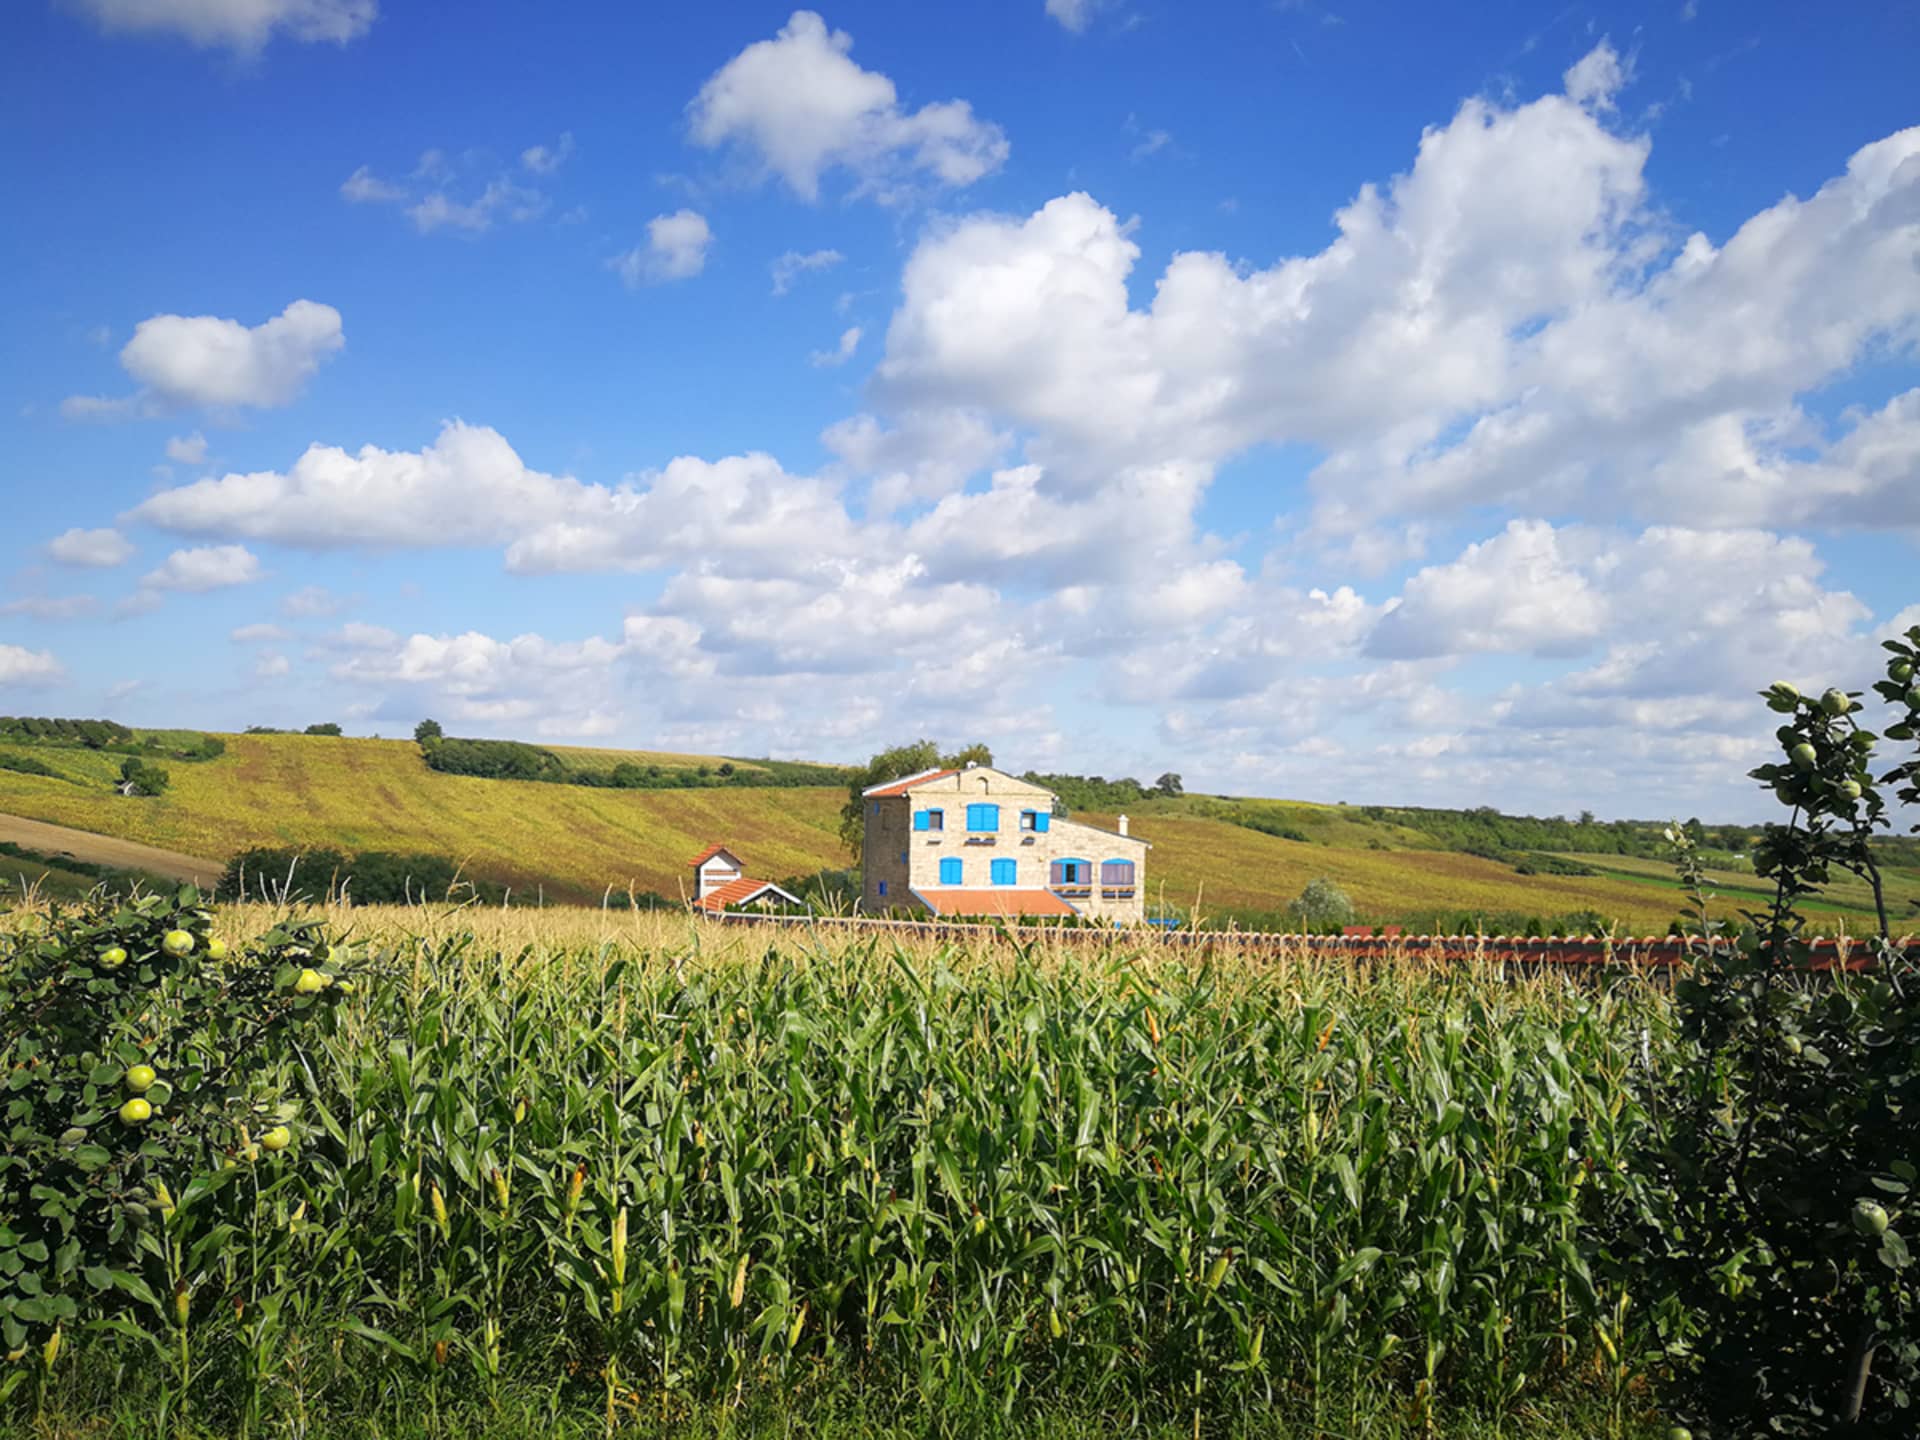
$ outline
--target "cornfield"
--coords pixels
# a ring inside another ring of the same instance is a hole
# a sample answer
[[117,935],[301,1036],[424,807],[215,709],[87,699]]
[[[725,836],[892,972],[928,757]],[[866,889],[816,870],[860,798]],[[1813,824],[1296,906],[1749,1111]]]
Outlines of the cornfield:
[[[1597,1289],[1583,1249],[1583,1219],[1614,1185],[1645,1118],[1634,1095],[1667,1043],[1662,998],[1631,981],[1604,988],[1486,973],[1168,953],[1119,941],[1105,951],[951,947],[732,933],[660,918],[620,934],[586,911],[569,937],[556,913],[507,921],[354,911],[368,981],[281,1078],[297,1113],[291,1147],[245,1164],[243,1218],[230,1234],[183,1197],[166,1214],[169,1295],[155,1289],[155,1314],[77,1345],[167,1356],[174,1398],[256,1429],[389,1382],[472,1399],[512,1386],[564,1391],[616,1429],[714,1403],[844,1381],[910,1402],[1012,1416],[1049,1397],[1076,1396],[1107,1414],[1205,1426],[1265,1405],[1353,1434],[1355,1396],[1389,1394],[1416,1429],[1468,1412],[1500,1421],[1567,1389],[1598,1396],[1617,1426],[1628,1406],[1630,1298]],[[221,924],[264,929],[265,911],[234,909]]]

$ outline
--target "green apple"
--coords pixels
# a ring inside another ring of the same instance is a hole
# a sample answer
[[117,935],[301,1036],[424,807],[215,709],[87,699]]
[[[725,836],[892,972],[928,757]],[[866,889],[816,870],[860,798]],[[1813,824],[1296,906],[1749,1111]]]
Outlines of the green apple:
[[125,963],[128,954],[123,947],[113,946],[102,952],[99,958],[101,966],[108,969],[116,969]]
[[1817,763],[1818,753],[1816,749],[1810,742],[1800,742],[1789,751],[1790,758],[1795,767],[1803,772],[1812,770]]
[[222,939],[215,937],[208,940],[206,952],[208,958],[216,962],[222,961],[227,957],[228,949],[226,942]]
[[118,1117],[123,1124],[134,1126],[144,1123],[151,1117],[152,1108],[149,1102],[144,1099],[135,1097],[126,1101],[118,1110]]
[[1889,1219],[1883,1207],[1874,1201],[1865,1199],[1855,1202],[1851,1216],[1853,1228],[1864,1237],[1875,1238],[1885,1234],[1889,1226]]
[[295,992],[302,995],[315,995],[325,988],[329,980],[321,973],[311,968],[301,970],[294,984]]
[[1895,660],[1888,666],[1888,673],[1891,680],[1897,684],[1905,684],[1911,679],[1914,673],[1914,667],[1910,662],[1903,660]]
[[126,1088],[134,1095],[142,1095],[151,1088],[158,1078],[155,1070],[151,1065],[137,1064],[126,1071],[124,1081]]
[[1830,688],[1822,695],[1820,703],[1822,709],[1827,715],[1836,717],[1848,713],[1853,703],[1846,693],[1836,688]]
[[271,1128],[262,1135],[259,1143],[262,1148],[271,1152],[283,1151],[291,1143],[292,1133],[286,1125],[278,1125]]
[[1862,792],[1862,788],[1858,782],[1853,780],[1848,780],[1838,785],[1838,792],[1845,800],[1852,802],[1860,799]]
[[186,930],[177,929],[167,932],[162,941],[162,948],[168,954],[175,957],[183,957],[191,953],[195,946],[194,937]]
[[1770,686],[1770,690],[1774,695],[1787,700],[1796,700],[1800,698],[1797,688],[1789,682],[1783,681],[1776,681]]

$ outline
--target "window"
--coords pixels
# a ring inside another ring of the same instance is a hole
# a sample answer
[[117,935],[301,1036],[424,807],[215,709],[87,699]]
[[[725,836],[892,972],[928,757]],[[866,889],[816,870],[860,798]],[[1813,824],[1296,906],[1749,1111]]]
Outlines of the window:
[[1025,832],[1047,833],[1050,828],[1050,811],[1023,810],[1021,814],[1021,830]]
[[873,800],[870,805],[870,815],[876,817],[879,815],[881,806],[879,800]]
[[944,813],[942,809],[935,808],[917,811],[914,816],[914,830],[919,831],[927,831],[940,832],[944,830]]
[[967,805],[967,828],[969,832],[997,832],[999,828],[999,805],[988,803],[975,803]]
[[1135,866],[1133,861],[1121,859],[1112,859],[1102,862],[1100,869],[1100,882],[1103,887],[1112,888],[1132,888],[1135,884]]
[[956,886],[963,884],[963,861],[958,857],[948,857],[941,860],[939,868],[939,880],[941,885]]
[[1017,862],[1010,858],[992,860],[990,868],[991,883],[996,886],[1014,886],[1017,882]]
[[1091,884],[1091,862],[1083,859],[1062,859],[1053,861],[1051,869],[1051,884],[1056,887],[1086,886]]
[[900,860],[903,865],[909,863],[909,853],[906,849],[900,852]]
[[888,886],[886,881],[883,880],[878,882],[877,889],[877,893],[881,896],[885,896],[888,892]]

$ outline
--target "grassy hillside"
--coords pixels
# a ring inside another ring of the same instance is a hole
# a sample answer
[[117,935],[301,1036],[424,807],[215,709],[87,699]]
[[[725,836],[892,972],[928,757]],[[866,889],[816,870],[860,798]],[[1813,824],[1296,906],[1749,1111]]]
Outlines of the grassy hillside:
[[832,790],[763,788],[737,790],[619,791],[441,775],[428,770],[413,742],[274,735],[234,735],[218,760],[171,766],[172,788],[158,799],[125,800],[107,787],[119,758],[80,751],[46,752],[70,780],[0,772],[0,810],[221,859],[257,844],[437,852],[465,860],[473,872],[531,894],[542,885],[550,897],[597,901],[609,885],[679,894],[688,859],[714,839],[735,842],[759,872],[785,876],[840,862],[835,833],[842,796]]
[[[847,865],[836,835],[843,789],[817,787],[623,791],[448,775],[429,770],[412,741],[234,734],[218,759],[170,765],[172,788],[158,799],[124,799],[109,788],[121,757],[79,750],[35,749],[58,776],[33,776],[0,769],[0,811],[217,859],[260,844],[440,853],[464,862],[471,875],[552,899],[597,902],[609,886],[682,895],[689,859],[709,842],[726,841],[741,850],[753,873],[778,878]],[[1150,898],[1216,918],[1269,923],[1314,877],[1329,876],[1348,892],[1367,921],[1428,923],[1435,915],[1558,916],[1591,909],[1643,933],[1664,931],[1682,902],[1662,861],[1577,856],[1603,873],[1588,876],[1520,875],[1507,863],[1446,850],[1434,836],[1336,805],[1189,796],[1129,805],[1134,833],[1154,843],[1148,867]],[[1839,885],[1833,897],[1855,928],[1867,917],[1864,888]],[[1920,894],[1920,874],[1900,871],[1895,878],[1896,914]],[[643,752],[589,751],[601,763],[643,759]],[[1755,877],[1728,873],[1716,880],[1728,892]],[[675,764],[719,763],[720,757],[674,755]],[[1299,839],[1246,828],[1250,817]],[[1087,812],[1083,819],[1111,825],[1113,815]]]

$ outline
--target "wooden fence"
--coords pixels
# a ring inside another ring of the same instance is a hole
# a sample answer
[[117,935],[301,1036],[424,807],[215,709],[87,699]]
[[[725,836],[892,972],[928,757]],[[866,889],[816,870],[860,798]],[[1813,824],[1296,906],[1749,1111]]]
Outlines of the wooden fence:
[[[1285,934],[1234,929],[1198,931],[1105,927],[1066,927],[944,920],[907,920],[860,917],[775,915],[733,911],[709,917],[720,923],[876,934],[900,933],[944,939],[1020,943],[1040,940],[1101,945],[1123,939],[1129,943],[1194,950],[1216,947],[1241,952],[1321,952],[1353,959],[1507,963],[1526,967],[1589,969],[1613,967],[1672,971],[1707,953],[1707,942],[1666,936],[1550,938],[1537,937],[1418,935],[1372,936]],[[1823,938],[1812,941],[1814,970],[1863,970],[1872,964],[1871,946],[1864,940]],[[1905,936],[1897,944],[1906,951],[1920,950],[1920,938]]]

